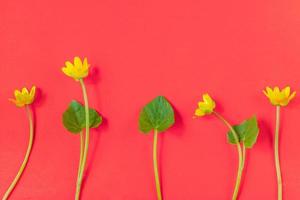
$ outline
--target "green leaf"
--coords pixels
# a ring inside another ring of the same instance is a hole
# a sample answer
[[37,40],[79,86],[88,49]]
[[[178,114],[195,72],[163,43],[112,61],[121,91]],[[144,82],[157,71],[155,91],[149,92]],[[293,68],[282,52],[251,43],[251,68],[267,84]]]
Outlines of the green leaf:
[[171,105],[166,98],[162,96],[158,96],[144,107],[140,113],[139,120],[139,128],[141,132],[146,133],[150,132],[152,130],[157,130],[158,132],[162,132],[166,130],[173,125],[175,121],[174,112],[174,111]]
[[[241,124],[234,126],[233,127],[237,134],[239,139],[239,142],[243,142],[246,148],[252,148],[253,146],[256,142],[258,136],[259,130],[258,124],[257,121],[256,116],[254,116],[242,122]],[[230,130],[227,135],[229,143],[234,144],[236,144],[233,134]]]
[[[63,124],[65,128],[69,131],[73,133],[78,133],[82,131],[86,126],[85,113],[85,109],[81,104],[74,100],[70,103],[70,104],[68,108],[63,114]],[[92,128],[97,128],[102,122],[102,117],[98,114],[96,110],[90,108],[89,111],[89,127]]]

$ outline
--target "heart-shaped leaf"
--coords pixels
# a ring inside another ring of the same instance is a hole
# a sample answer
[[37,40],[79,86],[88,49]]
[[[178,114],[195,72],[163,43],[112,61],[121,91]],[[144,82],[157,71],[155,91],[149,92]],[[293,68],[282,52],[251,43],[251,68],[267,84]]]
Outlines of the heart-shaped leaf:
[[[233,127],[237,134],[239,139],[239,142],[243,142],[246,148],[252,148],[255,143],[256,143],[257,137],[258,137],[259,129],[256,117],[254,116],[244,121],[239,125],[237,125],[233,126]],[[236,144],[233,134],[230,130],[227,135],[229,143],[234,144]]]
[[[68,108],[63,114],[63,124],[65,128],[69,131],[73,133],[78,133],[82,131],[86,126],[85,115],[85,109],[81,104],[74,100],[70,103],[70,104]],[[97,128],[102,122],[102,117],[98,114],[96,110],[90,108],[89,111],[89,127],[92,128]]]
[[141,132],[146,133],[150,132],[152,130],[157,130],[158,132],[162,132],[166,130],[173,125],[175,121],[174,112],[174,111],[171,105],[166,98],[162,96],[158,96],[144,107],[140,113],[139,120],[139,128]]

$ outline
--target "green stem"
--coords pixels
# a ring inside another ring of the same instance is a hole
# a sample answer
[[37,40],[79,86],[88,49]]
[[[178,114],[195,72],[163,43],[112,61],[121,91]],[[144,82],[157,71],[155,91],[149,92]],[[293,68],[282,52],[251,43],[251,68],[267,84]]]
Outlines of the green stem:
[[244,142],[242,146],[243,158],[243,163],[242,164],[244,170],[246,156],[246,148]]
[[28,162],[28,161],[31,151],[33,143],[34,133],[33,121],[31,113],[29,106],[26,106],[26,111],[29,121],[30,133],[29,137],[29,141],[26,153],[22,164],[16,176],[11,184],[4,195],[2,199],[3,200],[9,199],[8,198],[18,182]]
[[232,198],[232,200],[236,200],[238,196],[239,192],[239,189],[242,176],[243,168],[243,161],[244,163],[243,153],[240,142],[239,141],[238,135],[229,122],[226,121],[221,115],[216,112],[214,112],[215,116],[221,120],[231,131],[232,132],[237,146],[239,161],[238,171],[237,174],[235,186]]
[[83,156],[84,148],[84,136],[82,130],[80,133],[80,154],[79,165],[78,176],[79,176],[81,168]]
[[[77,185],[79,184],[80,180],[80,173],[82,169],[82,163],[84,148],[84,136],[82,130],[80,133],[80,156],[79,163],[78,172],[77,181]],[[77,189],[79,189],[77,193],[76,191],[76,199],[79,199],[80,195],[80,188]]]
[[80,194],[83,177],[83,173],[86,165],[88,151],[89,143],[89,111],[88,98],[86,88],[83,80],[81,78],[79,81],[81,85],[83,94],[84,101],[85,107],[86,128],[85,137],[84,150],[82,158],[81,168],[79,172],[79,176],[77,184],[75,199],[78,200],[80,199]]
[[153,160],[154,170],[155,180],[157,196],[157,200],[162,200],[161,188],[160,185],[159,174],[157,158],[157,145],[158,135],[158,131],[156,130],[154,130],[154,134],[153,149]]
[[274,148],[275,164],[277,177],[278,191],[278,200],[282,200],[282,184],[281,171],[280,167],[279,152],[279,137],[280,119],[280,106],[276,106],[276,126],[275,133]]

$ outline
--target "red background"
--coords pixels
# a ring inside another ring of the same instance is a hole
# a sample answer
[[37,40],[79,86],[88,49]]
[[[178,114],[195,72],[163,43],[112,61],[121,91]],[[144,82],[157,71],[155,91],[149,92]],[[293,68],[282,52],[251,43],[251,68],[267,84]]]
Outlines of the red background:
[[[155,200],[155,190],[152,165],[152,135],[143,135],[138,130],[138,115],[142,106],[157,95],[165,95],[175,107],[177,121],[174,127],[159,136],[160,158],[163,193],[166,200],[231,199],[237,167],[237,155],[235,147],[226,143],[226,126],[213,117],[192,119],[193,113],[202,94],[208,91],[217,101],[217,110],[233,123],[237,123],[254,114],[258,117],[261,131],[256,146],[248,151],[246,169],[239,199],[276,199],[276,181],[272,148],[275,112],[262,93],[263,87],[278,85],[282,87],[288,84],[295,90],[299,89],[300,65],[300,2],[295,0],[259,1],[219,0],[207,1],[187,0],[183,1],[165,0],[131,0],[47,1],[29,0],[25,1],[1,0],[0,5],[0,61],[1,86],[0,97],[0,194],[2,195],[14,177],[24,156],[28,141],[28,123],[24,110],[17,108],[6,100],[13,95],[14,89],[35,84],[40,90],[40,96],[34,106],[36,118],[36,137],[29,163],[11,199],[22,200],[73,199],[79,158],[79,136],[68,133],[62,126],[61,116],[71,99],[82,100],[80,85],[60,72],[65,60],[71,60],[75,56],[87,56],[93,68],[90,78],[86,81],[91,105],[105,117],[104,125],[92,132],[88,168],[82,195],[83,199],[122,200]],[[298,98],[282,111],[281,141],[280,145],[285,199],[300,199],[299,116],[299,102]]]

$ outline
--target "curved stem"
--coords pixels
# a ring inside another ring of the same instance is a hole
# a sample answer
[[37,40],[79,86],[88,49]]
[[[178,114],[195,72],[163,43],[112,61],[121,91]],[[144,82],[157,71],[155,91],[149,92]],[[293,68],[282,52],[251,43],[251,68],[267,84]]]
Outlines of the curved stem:
[[[80,154],[79,165],[78,169],[77,184],[78,186],[80,179],[80,174],[82,167],[82,163],[84,148],[84,136],[82,130],[80,133]],[[76,191],[75,199],[79,199],[80,195],[80,187],[78,191]]]
[[79,81],[82,88],[83,95],[85,107],[86,128],[85,137],[84,150],[82,158],[81,168],[79,172],[79,176],[77,184],[75,199],[77,200],[80,199],[80,194],[83,177],[83,174],[85,167],[87,159],[88,150],[89,144],[89,111],[88,98],[86,88],[83,80],[81,78]]
[[154,130],[154,134],[153,147],[153,160],[154,170],[155,180],[157,196],[157,200],[162,200],[161,188],[160,186],[159,173],[158,169],[157,154],[157,146],[158,134],[157,130]]
[[280,106],[276,106],[276,126],[275,133],[274,148],[275,164],[277,177],[278,191],[278,200],[282,200],[282,184],[281,171],[280,167],[279,152],[279,137],[280,119]]
[[8,198],[18,182],[28,162],[28,161],[31,151],[33,143],[34,133],[33,121],[31,113],[29,106],[26,106],[26,112],[28,117],[29,123],[30,133],[29,137],[29,141],[26,153],[22,164],[21,165],[17,174],[13,181],[7,190],[2,199],[3,200],[9,199]]
[[225,120],[221,115],[216,112],[214,112],[215,116],[221,120],[230,130],[233,134],[237,146],[239,161],[238,171],[237,173],[236,182],[232,198],[232,200],[236,200],[238,196],[240,184],[242,176],[243,168],[243,163],[244,161],[242,149],[239,140],[238,136],[236,132],[233,128],[230,123]]

